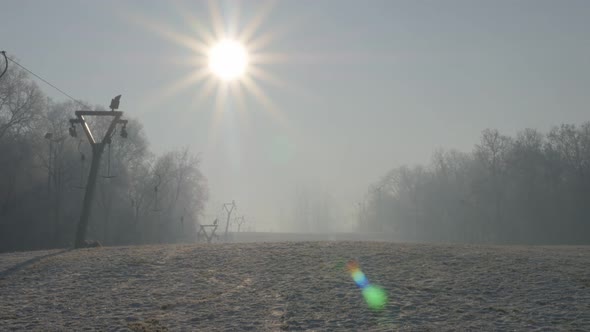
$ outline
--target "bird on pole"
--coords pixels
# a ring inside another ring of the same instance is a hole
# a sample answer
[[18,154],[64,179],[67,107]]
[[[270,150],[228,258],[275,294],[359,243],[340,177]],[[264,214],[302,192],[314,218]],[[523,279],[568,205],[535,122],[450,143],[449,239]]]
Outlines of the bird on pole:
[[122,95],[117,95],[119,96],[114,97],[111,101],[110,107],[111,111],[115,111],[114,110],[119,108],[119,106],[120,100]]

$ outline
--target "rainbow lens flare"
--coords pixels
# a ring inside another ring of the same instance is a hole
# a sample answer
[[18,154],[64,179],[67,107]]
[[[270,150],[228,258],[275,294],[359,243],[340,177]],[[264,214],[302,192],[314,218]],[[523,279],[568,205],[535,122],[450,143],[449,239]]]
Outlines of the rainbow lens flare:
[[383,309],[387,303],[388,298],[386,292],[381,288],[375,285],[371,285],[365,274],[361,271],[359,266],[357,262],[352,260],[347,263],[346,267],[357,286],[362,289],[362,294],[369,308],[377,310]]

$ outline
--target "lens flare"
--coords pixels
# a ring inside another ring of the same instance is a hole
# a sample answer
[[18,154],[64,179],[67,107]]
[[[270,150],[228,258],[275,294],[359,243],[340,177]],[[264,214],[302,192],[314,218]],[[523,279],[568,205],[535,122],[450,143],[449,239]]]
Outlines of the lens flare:
[[379,287],[373,285],[369,285],[363,289],[362,294],[369,308],[379,310],[384,308],[387,302],[387,295],[385,291]]
[[369,285],[369,281],[368,280],[362,271],[358,270],[357,270],[353,272],[352,271],[351,275],[353,279],[359,288],[361,288],[361,289],[368,286]]
[[352,260],[346,264],[346,267],[357,286],[361,288],[363,297],[365,301],[370,309],[379,310],[383,309],[386,305],[388,300],[386,292],[381,288],[375,285],[371,285],[368,279],[365,275],[360,269],[359,265],[356,261]]

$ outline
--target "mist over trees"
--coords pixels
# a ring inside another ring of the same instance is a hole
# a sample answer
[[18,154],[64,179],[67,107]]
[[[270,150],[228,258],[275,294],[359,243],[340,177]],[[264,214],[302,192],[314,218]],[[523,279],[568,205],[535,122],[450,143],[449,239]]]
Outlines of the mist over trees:
[[340,220],[337,207],[329,191],[321,189],[319,185],[299,185],[296,189],[292,201],[291,221],[289,223],[290,229],[288,231],[308,233],[325,233],[341,231],[342,225],[340,225]]
[[[75,139],[68,134],[69,120],[80,106],[73,102],[57,102],[48,98],[23,70],[10,65],[8,71],[0,80],[0,251],[72,246],[74,238],[92,155],[89,144],[78,127],[79,136]],[[115,133],[110,146],[103,154],[87,238],[98,240],[104,244],[133,244],[184,241],[192,241],[208,195],[206,180],[200,171],[200,159],[185,148],[156,156],[151,152],[140,122],[126,114],[128,136],[125,140]],[[108,119],[95,119],[89,125],[101,138],[106,129]],[[104,110],[97,106],[94,110]]]
[[435,152],[429,165],[412,167],[404,166],[393,169],[370,188],[365,207],[359,219],[363,225],[373,231],[389,231],[395,240],[419,241],[551,244],[590,244],[590,121],[580,125],[565,124],[554,128],[546,135],[533,129],[525,129],[513,137],[503,135],[496,130],[487,129],[482,132],[480,141],[471,153],[464,153],[453,150]]

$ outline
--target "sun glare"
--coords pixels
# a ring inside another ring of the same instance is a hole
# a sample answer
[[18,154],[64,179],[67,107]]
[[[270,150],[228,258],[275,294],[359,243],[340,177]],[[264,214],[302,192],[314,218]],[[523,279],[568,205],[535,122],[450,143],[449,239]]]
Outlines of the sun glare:
[[227,39],[221,41],[212,47],[209,53],[209,67],[212,72],[221,79],[225,81],[230,81],[242,77],[247,69],[248,61],[247,53],[245,47],[237,41]]
[[[282,62],[291,58],[286,54],[268,51],[269,45],[288,29],[285,25],[275,27],[271,30],[263,29],[265,20],[270,14],[275,0],[260,3],[251,17],[240,22],[240,1],[224,16],[218,2],[208,1],[209,12],[207,17],[195,16],[194,12],[202,12],[193,10],[180,2],[175,2],[174,8],[190,29],[182,32],[174,30],[166,24],[145,16],[138,11],[129,13],[129,19],[170,41],[188,49],[190,54],[171,59],[173,63],[187,66],[186,75],[173,81],[145,99],[145,107],[154,112],[167,100],[186,90],[194,88],[190,108],[207,109],[202,106],[213,102],[213,113],[210,126],[210,135],[215,136],[218,126],[226,111],[235,109],[247,128],[248,113],[259,109],[265,111],[282,125],[287,125],[285,115],[268,95],[266,89],[267,84],[285,88],[288,84],[265,68],[265,65]],[[256,108],[248,107],[251,102],[258,104]],[[190,117],[190,112],[185,112],[183,116]]]

